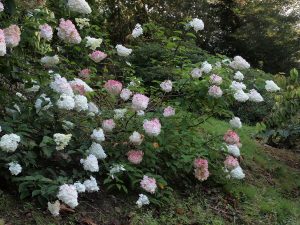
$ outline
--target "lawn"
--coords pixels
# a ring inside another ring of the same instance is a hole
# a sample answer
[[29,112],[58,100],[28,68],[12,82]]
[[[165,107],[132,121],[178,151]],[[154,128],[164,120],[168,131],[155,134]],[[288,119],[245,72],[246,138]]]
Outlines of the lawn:
[[[231,182],[222,187],[212,186],[209,190],[200,186],[192,189],[188,189],[183,192],[176,191],[170,202],[159,209],[152,207],[146,207],[142,209],[137,209],[134,204],[135,200],[133,196],[121,197],[103,192],[92,196],[83,197],[81,205],[73,212],[64,211],[61,217],[57,218],[50,217],[48,212],[38,207],[35,203],[19,201],[15,194],[2,190],[0,200],[0,216],[3,220],[0,224],[11,224],[15,225],[34,224],[42,225],[59,224],[135,224],[151,225],[162,224],[285,224],[294,225],[299,224],[300,218],[300,156],[288,150],[276,149],[259,144],[254,138],[255,127],[244,126],[239,132],[243,145],[241,151],[243,158],[241,163],[246,173],[246,180]],[[225,122],[215,119],[210,119],[200,128],[212,134],[221,135],[227,130],[228,126]]]

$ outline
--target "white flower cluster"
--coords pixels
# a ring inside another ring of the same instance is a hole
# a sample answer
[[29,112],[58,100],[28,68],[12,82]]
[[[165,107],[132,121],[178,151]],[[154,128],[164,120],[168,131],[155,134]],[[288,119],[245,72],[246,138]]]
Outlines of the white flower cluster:
[[229,154],[231,154],[236,157],[239,157],[240,155],[240,151],[239,147],[235,144],[231,145],[228,145],[226,146]]
[[50,98],[45,95],[47,94],[41,94],[38,98],[35,103],[36,112],[38,113],[38,112],[47,110],[51,107],[53,106]]
[[70,10],[70,11],[77,12],[83,14],[90,14],[92,11],[88,3],[84,0],[68,0],[67,5]]
[[92,50],[96,50],[96,48],[100,47],[101,43],[102,45],[103,39],[100,38],[96,39],[98,38],[93,38],[89,36],[86,37],[87,42],[86,43],[86,47],[88,47]]
[[139,198],[136,203],[139,208],[140,208],[144,205],[146,205],[150,204],[150,202],[147,196],[143,194],[139,194]]
[[132,53],[132,49],[127,48],[124,46],[119,44],[117,45],[116,46],[117,54],[122,57],[126,57],[130,55]]
[[230,62],[229,66],[236,70],[241,70],[250,68],[250,64],[244,59],[240,56],[235,56],[233,61],[231,62]]
[[129,140],[132,144],[137,145],[141,145],[141,144],[143,140],[143,136],[139,133],[136,131],[132,132],[134,133],[129,137]]
[[56,150],[63,150],[68,144],[71,139],[72,135],[73,134],[67,134],[67,135],[59,133],[57,133],[53,135],[54,140],[56,144]]
[[65,184],[60,186],[59,191],[57,195],[57,198],[72,208],[75,208],[78,204],[78,194],[75,186],[73,185],[72,185]]
[[82,95],[76,95],[74,96],[75,106],[75,110],[79,112],[88,110],[89,106],[88,105],[88,101],[86,97]]
[[19,143],[21,140],[20,136],[19,136],[15,134],[6,134],[2,136],[0,142],[0,147],[3,151],[8,152],[14,152],[18,147]]
[[239,117],[233,117],[229,122],[232,128],[237,128],[238,129],[242,128],[242,123]]
[[50,202],[48,202],[48,209],[53,216],[55,217],[59,215],[60,207],[60,203],[57,199],[53,204]]
[[204,24],[202,20],[197,18],[194,18],[193,20],[189,22],[189,26],[191,26],[195,31],[196,32],[197,32],[204,29]]
[[242,168],[239,166],[230,171],[229,175],[231,175],[229,176],[235,179],[244,179],[245,177],[245,175]]
[[97,142],[100,143],[103,141],[105,141],[105,138],[103,130],[100,128],[96,129],[94,129],[91,135],[91,138]]
[[88,103],[88,108],[89,114],[90,116],[94,116],[100,114],[100,113],[99,109],[95,103],[91,102]]
[[59,74],[55,74],[54,76],[54,80],[50,83],[50,88],[54,90],[56,92],[61,94],[65,94],[70,96],[74,96],[74,94],[71,85],[70,85],[65,77],[61,77]]
[[21,165],[15,162],[11,162],[7,165],[9,165],[9,169],[12,175],[17,175],[21,173],[22,172],[22,168]]
[[70,110],[74,109],[75,105],[75,102],[73,97],[65,94],[62,94],[58,100],[57,103],[56,103],[59,109]]
[[101,145],[95,142],[94,141],[88,150],[89,154],[95,155],[94,156],[98,159],[105,159],[107,156]]
[[41,64],[42,64],[46,67],[52,67],[56,65],[60,62],[59,57],[56,55],[52,56],[45,56],[41,58]]
[[256,89],[251,89],[248,94],[249,98],[250,101],[258,103],[261,102],[265,101],[264,100],[260,93],[255,90]]
[[89,27],[90,25],[89,21],[91,21],[87,18],[75,18],[75,21],[79,28],[79,29],[83,29],[85,27]]
[[100,190],[100,189],[97,184],[96,179],[92,176],[90,176],[90,179],[84,181],[83,185],[85,186],[85,190],[88,192],[96,192]]
[[140,24],[136,24],[136,25],[133,31],[132,30],[132,35],[135,39],[136,38],[142,35],[143,34],[143,30],[141,25]]
[[90,154],[86,159],[82,159],[81,158],[80,163],[83,164],[84,170],[92,172],[97,172],[99,171],[99,167],[97,157],[92,154]]
[[280,90],[280,86],[279,88],[275,82],[271,80],[268,80],[264,82],[266,83],[265,88],[268,92],[276,92]]
[[237,71],[234,76],[234,79],[242,81],[244,79],[244,75],[239,71]]
[[125,108],[123,109],[115,109],[114,111],[115,115],[114,113],[114,119],[122,119],[125,115],[127,111],[127,109]]
[[78,193],[83,193],[87,190],[86,189],[85,185],[81,183],[78,181],[73,184],[75,187]]
[[242,90],[237,90],[234,95],[234,98],[239,102],[246,102],[249,98],[249,96],[241,89]]

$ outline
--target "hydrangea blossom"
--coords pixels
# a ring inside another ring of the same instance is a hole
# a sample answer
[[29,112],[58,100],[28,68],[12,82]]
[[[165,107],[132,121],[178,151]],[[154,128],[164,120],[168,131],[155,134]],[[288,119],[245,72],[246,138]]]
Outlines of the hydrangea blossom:
[[68,0],[67,5],[70,10],[70,11],[77,12],[83,14],[90,14],[92,11],[88,3],[84,0]]
[[102,123],[102,129],[106,132],[112,132],[116,125],[113,119],[106,119],[108,120],[104,120]]
[[138,116],[144,116],[145,115],[145,111],[141,110],[139,110],[136,112]]
[[58,100],[57,103],[56,103],[59,109],[71,110],[74,109],[75,105],[75,101],[74,101],[73,97],[65,94],[62,94]]
[[260,93],[255,90],[256,89],[251,89],[248,94],[249,98],[250,101],[260,103],[258,102],[263,102],[264,100]]
[[88,107],[89,115],[90,115],[94,116],[99,114],[100,113],[99,109],[96,104],[92,103],[94,102],[90,102],[88,103]]
[[86,39],[87,40],[86,43],[86,47],[88,47],[92,50],[96,50],[96,48],[100,47],[101,43],[102,45],[103,39],[99,38],[93,38],[89,36],[87,36]]
[[56,55],[52,56],[46,56],[41,58],[41,65],[42,63],[45,67],[49,68],[47,67],[52,67],[56,65],[60,62],[59,57]]
[[4,6],[2,2],[0,2],[0,12],[3,12],[4,10]]
[[47,24],[44,24],[39,26],[40,30],[40,37],[48,41],[50,41],[53,37],[53,30],[51,26]]
[[91,70],[87,68],[86,69],[82,69],[79,73],[79,75],[78,73],[79,77],[81,77],[83,79],[88,79],[91,73]]
[[18,46],[21,38],[21,33],[20,28],[16,25],[10,25],[9,27],[4,29],[3,31],[4,31],[6,46],[12,48]]
[[160,88],[161,87],[163,91],[167,92],[171,92],[172,90],[172,81],[171,80],[167,80],[163,82],[160,84]]
[[67,135],[65,134],[57,133],[53,135],[54,140],[56,144],[56,150],[63,150],[68,144],[72,137],[72,134],[67,134]]
[[228,130],[224,135],[224,137],[223,138],[226,143],[230,145],[237,144],[240,142],[240,141],[239,137],[237,133],[231,130]]
[[146,191],[152,194],[154,194],[156,190],[157,186],[155,178],[147,177],[149,176],[144,175],[143,178],[140,183],[141,187],[142,188]]
[[160,134],[161,130],[161,125],[159,119],[155,118],[151,120],[145,120],[143,124],[143,127],[147,135],[152,136],[158,136]]
[[266,83],[265,88],[268,92],[275,92],[280,90],[280,86],[279,88],[275,82],[271,80],[268,80],[264,82]]
[[198,68],[194,68],[191,72],[192,79],[193,78],[198,78],[202,77],[202,70]]
[[200,158],[196,158],[194,161],[194,169],[195,167],[194,172],[195,176],[199,181],[203,181],[208,179],[207,178],[209,177],[208,165],[208,161],[205,159]]
[[132,99],[132,107],[135,111],[144,110],[148,107],[149,99],[147,96],[140,94],[135,94]]
[[105,138],[103,130],[100,128],[96,129],[94,129],[91,135],[91,138],[97,142],[100,143],[103,141],[105,141]]
[[227,156],[225,162],[224,160],[224,165],[226,169],[231,170],[239,166],[239,163],[237,159],[232,156]]
[[0,31],[0,56],[4,56],[6,53],[6,45],[4,32],[1,28]]
[[79,44],[81,41],[82,40],[75,26],[72,22],[71,20],[64,20],[63,17],[60,21],[59,27],[57,28],[58,32],[57,33],[58,37],[66,43],[75,44]]
[[239,71],[237,71],[234,76],[234,79],[242,81],[244,79],[244,75]]
[[132,35],[135,39],[136,38],[142,35],[143,34],[143,30],[141,25],[139,23],[137,24],[136,25],[133,31],[132,30]]
[[[69,81],[69,83],[71,86],[74,92],[78,91],[81,94],[84,94],[88,92],[93,92],[93,90],[87,83],[82,80],[78,78],[73,79],[75,80]],[[80,87],[79,90],[78,89],[78,87]]]
[[95,178],[92,176],[90,176],[90,179],[84,181],[83,185],[85,186],[86,191],[90,193],[93,192],[98,192],[100,189]]
[[210,83],[216,85],[221,85],[223,81],[222,77],[219,76],[215,74],[212,74],[210,77]]
[[129,100],[130,96],[131,98],[132,92],[130,90],[125,88],[124,90],[123,88],[120,94],[121,99],[123,99],[125,101]]
[[89,53],[90,60],[91,58],[94,62],[98,63],[105,59],[107,56],[107,54],[101,51],[97,50],[95,51],[93,51],[90,55]]
[[245,175],[241,167],[239,166],[234,169],[230,171],[230,176],[235,179],[244,179],[245,177]]
[[3,151],[8,152],[15,152],[18,147],[19,143],[21,140],[20,136],[19,136],[16,134],[6,134],[2,136],[0,142],[0,147]]
[[60,203],[57,199],[53,204],[50,202],[48,202],[48,209],[50,212],[54,217],[59,216],[60,207]]
[[121,93],[122,89],[122,83],[118,81],[114,80],[108,80],[105,84],[104,88],[105,86],[105,88],[110,94],[115,95],[119,95]]
[[219,86],[214,85],[210,87],[208,91],[208,94],[213,97],[215,98],[219,98],[223,95],[223,91],[222,90]]
[[91,20],[87,18],[75,18],[75,21],[76,23],[79,28],[79,29],[83,29],[85,27],[89,27],[90,25],[89,21]]
[[50,88],[56,92],[61,94],[65,94],[70,96],[74,96],[74,94],[73,90],[71,86],[65,77],[61,77],[59,74],[55,74],[54,76],[54,80],[50,83]]
[[204,24],[202,20],[197,18],[194,18],[193,20],[189,22],[189,24],[195,31],[196,32],[197,32],[204,29]]
[[86,189],[85,185],[78,181],[73,184],[75,187],[78,193],[83,193],[87,190]]
[[243,90],[239,90],[234,94],[234,98],[239,102],[246,102],[249,98],[249,97]]
[[120,56],[125,57],[129,56],[132,52],[132,49],[127,48],[124,46],[119,44],[116,46],[117,54]]
[[135,130],[129,138],[130,143],[134,144],[135,145],[141,145],[142,142],[144,138],[143,135],[142,135],[136,131]]
[[109,173],[112,179],[115,179],[115,174],[119,173],[123,171],[127,171],[126,170],[123,165],[119,164],[116,164],[112,166],[111,165]]
[[233,117],[229,122],[232,128],[237,128],[238,129],[242,128],[242,123],[239,117]]
[[36,111],[37,113],[41,111],[42,109],[43,111],[47,110],[53,106],[50,98],[45,95],[47,94],[41,94],[36,101],[35,104]]
[[86,159],[82,159],[81,158],[80,163],[83,164],[84,170],[92,172],[97,172],[99,171],[99,167],[97,158],[92,154],[90,154]]
[[146,205],[150,204],[150,202],[147,196],[143,194],[139,194],[139,198],[136,203],[139,208],[140,208],[144,205]]
[[40,86],[38,85],[33,85],[32,87],[28,88],[25,89],[26,92],[38,92],[40,88]]
[[8,162],[9,170],[11,173],[11,174],[16,176],[17,175],[21,173],[22,172],[22,168],[21,165],[16,162],[10,162],[9,164]]
[[201,70],[205,73],[207,74],[211,72],[212,68],[212,65],[206,61],[202,63],[202,65]]
[[72,208],[75,208],[78,204],[78,194],[75,186],[73,185],[64,184],[60,186],[59,191],[57,195],[57,198]]
[[176,115],[175,114],[175,109],[173,107],[169,106],[165,108],[163,114],[164,117],[168,117]]
[[114,113],[114,119],[120,119],[124,117],[126,112],[127,112],[127,109],[125,108],[123,109],[115,109],[114,111],[115,115]]
[[74,96],[75,106],[75,110],[79,112],[83,111],[88,110],[88,101],[86,97],[82,95],[76,95]]
[[89,154],[95,155],[94,156],[98,159],[105,159],[107,156],[101,145],[99,143],[93,142],[89,149],[88,150]]
[[230,62],[229,66],[236,70],[241,70],[250,68],[250,64],[244,59],[240,56],[235,56],[233,61],[231,62]]
[[128,161],[134,164],[140,164],[143,158],[144,153],[141,151],[136,150],[132,150],[126,153],[128,154],[126,154],[128,157]]
[[235,144],[231,145],[226,145],[227,149],[229,154],[231,154],[236,157],[239,157],[240,155],[240,150],[238,146],[236,145],[238,144]]
[[246,85],[244,83],[235,81],[232,81],[231,86],[230,84],[230,88],[234,90],[235,91],[246,89]]

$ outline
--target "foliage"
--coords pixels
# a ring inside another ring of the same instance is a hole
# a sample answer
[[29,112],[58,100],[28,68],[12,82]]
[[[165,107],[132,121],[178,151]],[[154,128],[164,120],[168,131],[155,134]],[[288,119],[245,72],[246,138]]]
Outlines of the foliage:
[[265,118],[264,123],[258,124],[258,128],[264,130],[264,136],[268,138],[268,142],[273,145],[278,145],[290,148],[296,145],[299,140],[300,132],[300,116],[299,112],[300,98],[300,81],[298,72],[296,69],[292,69],[288,77],[278,74],[280,75],[275,76],[276,81],[284,88],[284,91],[274,97],[275,101],[274,107],[269,115]]

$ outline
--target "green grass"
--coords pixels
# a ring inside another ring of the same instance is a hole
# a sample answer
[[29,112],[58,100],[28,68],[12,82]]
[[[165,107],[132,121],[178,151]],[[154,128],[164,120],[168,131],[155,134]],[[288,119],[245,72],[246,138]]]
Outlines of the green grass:
[[[41,225],[64,224],[70,225],[79,223],[83,217],[87,216],[92,218],[96,224],[113,224],[112,221],[123,221],[119,224],[146,225],[196,224],[211,224],[215,225],[228,224],[272,224],[270,225],[282,224],[295,225],[300,224],[300,173],[299,169],[291,168],[287,162],[277,160],[263,149],[264,148],[252,139],[256,128],[245,126],[238,132],[242,141],[241,153],[243,157],[241,164],[246,173],[246,178],[242,181],[231,181],[223,187],[213,187],[209,194],[204,193],[201,186],[192,189],[188,189],[189,194],[175,193],[169,203],[159,209],[148,207],[140,209],[136,209],[130,201],[117,202],[117,206],[109,206],[107,210],[101,214],[96,209],[83,207],[79,207],[77,213],[64,215],[60,218],[54,219],[43,209],[36,208],[35,204],[29,203],[22,203],[14,197],[5,193],[1,193],[0,198],[0,217],[15,225],[22,224],[36,224]],[[210,119],[206,123],[201,125],[205,131],[215,135],[223,135],[229,127],[228,123],[214,119]],[[107,207],[99,205],[98,207],[102,210]],[[85,215],[86,211],[95,211],[89,214]],[[286,154],[290,154],[287,150]]]

